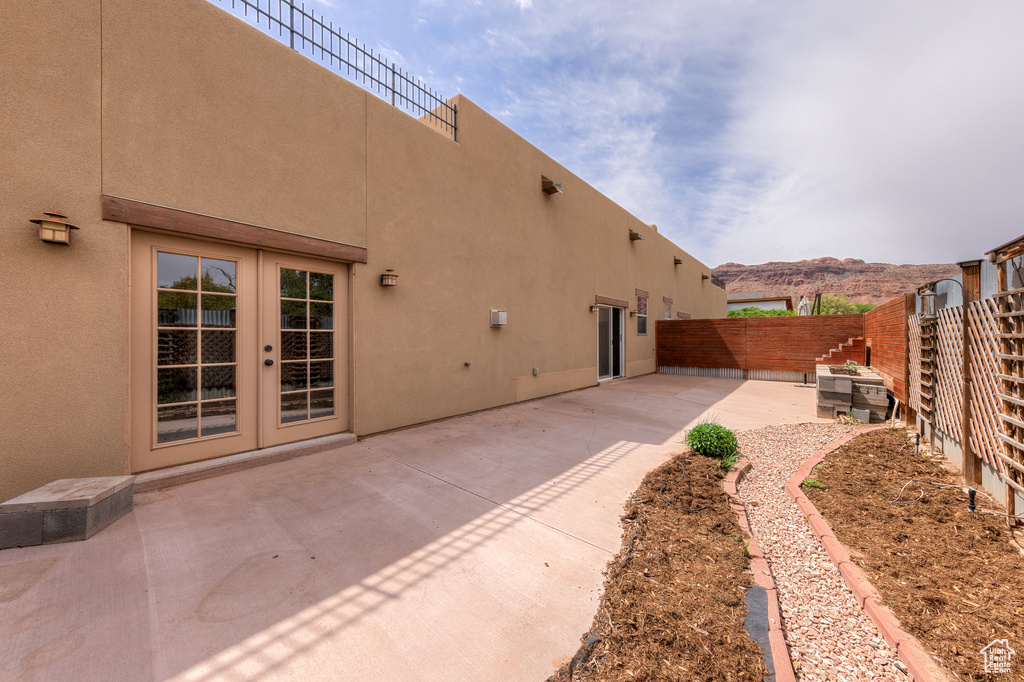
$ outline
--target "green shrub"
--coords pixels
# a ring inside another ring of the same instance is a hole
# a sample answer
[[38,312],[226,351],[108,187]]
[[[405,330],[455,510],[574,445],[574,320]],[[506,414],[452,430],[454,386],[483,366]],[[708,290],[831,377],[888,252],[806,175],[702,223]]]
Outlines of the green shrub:
[[801,484],[802,487],[810,487],[823,490],[825,489],[825,486],[820,482],[812,478],[808,478],[803,480]]
[[723,456],[719,463],[719,467],[726,472],[730,471],[731,469],[736,463],[739,458],[739,453],[734,452],[730,455]]
[[686,442],[691,449],[703,455],[722,458],[735,455],[738,449],[738,442],[734,432],[713,421],[706,421],[698,424],[687,433]]

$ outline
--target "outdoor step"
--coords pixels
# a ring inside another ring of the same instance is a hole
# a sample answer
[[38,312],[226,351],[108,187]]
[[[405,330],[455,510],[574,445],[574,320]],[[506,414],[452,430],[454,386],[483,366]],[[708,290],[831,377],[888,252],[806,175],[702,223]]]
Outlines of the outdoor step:
[[58,480],[0,504],[0,549],[84,540],[92,536],[132,510],[134,476],[117,476]]

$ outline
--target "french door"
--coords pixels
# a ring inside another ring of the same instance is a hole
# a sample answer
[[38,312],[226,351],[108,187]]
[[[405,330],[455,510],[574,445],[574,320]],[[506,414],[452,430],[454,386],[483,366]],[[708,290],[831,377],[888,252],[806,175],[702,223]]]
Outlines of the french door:
[[623,309],[603,305],[598,308],[598,366],[599,380],[609,379],[624,376],[624,326]]
[[135,473],[340,432],[348,429],[348,265],[137,231],[132,234],[131,344],[131,469]]

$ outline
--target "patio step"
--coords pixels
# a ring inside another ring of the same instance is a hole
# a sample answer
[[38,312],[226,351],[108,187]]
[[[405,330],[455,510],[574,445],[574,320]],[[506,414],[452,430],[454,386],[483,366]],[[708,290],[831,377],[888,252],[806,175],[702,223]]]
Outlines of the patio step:
[[843,364],[851,359],[859,365],[864,365],[866,357],[866,343],[864,337],[850,338],[846,343],[841,343],[839,347],[831,350],[828,354],[816,359],[816,364],[835,365]]
[[134,476],[117,476],[58,480],[0,504],[0,549],[86,540],[133,509],[133,490]]

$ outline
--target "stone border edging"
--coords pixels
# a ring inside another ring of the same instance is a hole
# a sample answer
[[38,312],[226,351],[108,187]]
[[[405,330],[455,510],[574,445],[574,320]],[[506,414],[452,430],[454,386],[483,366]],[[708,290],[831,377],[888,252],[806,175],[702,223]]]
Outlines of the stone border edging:
[[807,519],[812,531],[823,547],[862,609],[871,619],[887,643],[896,650],[898,657],[907,668],[913,680],[917,682],[952,682],[952,678],[925,650],[916,638],[902,629],[898,620],[860,568],[852,562],[849,552],[837,539],[830,526],[802,491],[800,486],[804,479],[811,478],[813,467],[820,463],[826,456],[860,435],[887,428],[885,425],[861,429],[830,443],[807,459],[785,485],[786,492]]
[[768,633],[774,671],[774,682],[796,682],[795,672],[782,629],[782,622],[777,590],[766,558],[751,531],[744,506],[738,495],[738,486],[741,479],[752,467],[749,461],[741,459],[728,473],[721,485],[730,498],[730,507],[736,515],[738,522],[748,541],[746,548],[755,585],[765,588],[767,597],[768,625]]

